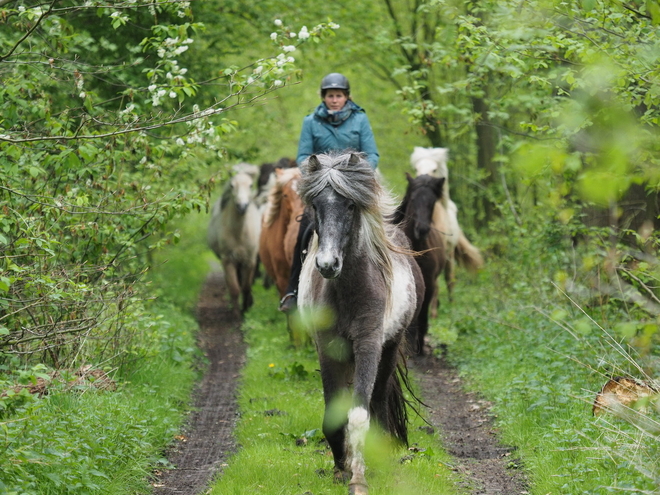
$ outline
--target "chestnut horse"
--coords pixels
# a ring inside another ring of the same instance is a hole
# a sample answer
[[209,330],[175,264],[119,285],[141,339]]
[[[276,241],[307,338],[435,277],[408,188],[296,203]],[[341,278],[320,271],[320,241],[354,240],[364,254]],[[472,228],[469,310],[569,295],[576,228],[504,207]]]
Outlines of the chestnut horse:
[[304,207],[297,191],[297,185],[300,178],[300,170],[296,168],[283,168],[275,170],[275,182],[270,191],[266,208],[262,220],[261,235],[259,241],[259,256],[266,272],[274,281],[279,292],[280,298],[284,296],[288,284],[296,241],[300,224],[298,218],[303,212]]

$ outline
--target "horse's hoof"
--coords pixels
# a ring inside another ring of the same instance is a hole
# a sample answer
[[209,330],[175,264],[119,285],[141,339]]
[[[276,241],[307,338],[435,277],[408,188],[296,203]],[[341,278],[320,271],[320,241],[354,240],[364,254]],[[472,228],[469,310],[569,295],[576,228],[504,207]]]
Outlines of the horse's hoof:
[[349,484],[349,495],[368,495],[368,489],[367,485],[359,483],[351,483],[353,484]]
[[335,484],[345,484],[349,481],[351,477],[350,473],[348,473],[345,471],[339,469],[335,469],[333,476]]

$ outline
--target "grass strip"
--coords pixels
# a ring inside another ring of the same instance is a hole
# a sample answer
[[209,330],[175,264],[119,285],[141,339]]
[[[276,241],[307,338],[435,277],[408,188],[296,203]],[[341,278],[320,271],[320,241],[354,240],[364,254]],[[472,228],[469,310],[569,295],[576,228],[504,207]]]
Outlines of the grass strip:
[[[320,431],[324,406],[316,353],[312,346],[296,349],[290,343],[284,315],[277,311],[277,298],[274,290],[267,291],[257,284],[255,288],[255,305],[247,316],[243,326],[244,335],[249,346],[247,363],[243,372],[239,395],[239,403],[241,414],[236,433],[241,450],[231,458],[222,476],[210,493],[219,495],[263,493],[267,495],[282,494],[346,494],[346,485],[333,483],[333,459]],[[413,415],[410,439],[412,450],[389,445],[387,441],[373,429],[367,443],[368,482],[373,493],[397,495],[427,493],[450,495],[457,493],[455,488],[456,476],[449,467],[451,461],[436,439],[420,429],[425,423]]]
[[[627,490],[640,491],[657,489],[650,480],[641,476],[633,462],[612,455],[620,446],[621,437],[608,434],[608,421],[618,421],[611,416],[593,418],[590,407],[597,392],[614,370],[626,369],[631,366],[609,346],[602,332],[560,293],[548,279],[527,280],[535,275],[534,267],[526,266],[525,270],[503,261],[491,260],[491,265],[475,280],[461,280],[457,285],[452,306],[444,303],[430,331],[433,338],[449,344],[449,358],[459,366],[471,389],[479,392],[494,404],[492,411],[505,443],[517,446],[532,485],[530,493],[541,495],[603,494]],[[592,318],[604,324],[616,317],[613,308],[599,308]],[[619,420],[617,427],[638,439],[632,426]]]

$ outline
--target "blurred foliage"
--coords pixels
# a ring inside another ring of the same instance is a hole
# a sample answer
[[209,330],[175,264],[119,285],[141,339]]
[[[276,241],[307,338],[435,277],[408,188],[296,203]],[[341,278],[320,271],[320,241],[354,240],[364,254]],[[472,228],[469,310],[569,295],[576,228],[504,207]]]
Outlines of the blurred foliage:
[[[551,282],[585,312],[562,318],[550,309],[544,312],[576,335],[593,337],[602,327],[634,357],[621,372],[657,374],[660,269],[657,259],[658,237],[660,46],[660,6],[656,0],[506,1],[458,2],[453,0],[337,2],[226,0],[200,2],[135,0],[111,3],[63,1],[45,5],[33,0],[0,0],[0,363],[14,379],[14,371],[38,380],[42,362],[56,369],[91,361],[114,367],[134,363],[155,351],[141,336],[162,323],[148,311],[146,299],[155,295],[144,283],[147,269],[160,261],[152,251],[189,235],[172,227],[174,220],[206,209],[231,160],[272,162],[295,154],[302,118],[319,103],[318,82],[327,72],[340,71],[350,77],[354,100],[367,110],[381,153],[380,171],[394,190],[402,192],[413,146],[447,146],[450,151],[449,173],[453,200],[458,204],[460,224],[489,259],[503,261],[485,290],[498,295],[506,288],[525,291]],[[29,417],[39,402],[20,391],[3,397],[6,413]],[[287,378],[300,377],[305,368],[281,367]],[[500,311],[508,302],[495,297],[492,302]],[[601,359],[609,358],[609,349],[600,346]],[[485,207],[484,198],[494,206],[494,217]],[[468,317],[465,327],[478,324]],[[193,298],[191,288],[181,298]]]

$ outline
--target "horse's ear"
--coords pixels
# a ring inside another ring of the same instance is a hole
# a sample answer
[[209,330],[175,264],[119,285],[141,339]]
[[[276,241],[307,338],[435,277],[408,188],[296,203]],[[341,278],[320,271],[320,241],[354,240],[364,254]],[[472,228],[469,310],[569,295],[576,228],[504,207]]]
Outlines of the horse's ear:
[[443,189],[443,185],[446,179],[444,177],[440,178],[434,178],[433,184],[433,188],[435,193],[438,198],[441,198]]
[[408,182],[411,183],[412,183],[413,179],[409,172],[406,171],[405,174]]
[[317,156],[314,153],[312,156],[311,154],[307,160],[307,166],[310,171],[315,171],[320,169],[320,163]]
[[356,166],[360,161],[360,157],[358,154],[352,153],[350,154],[349,165]]

